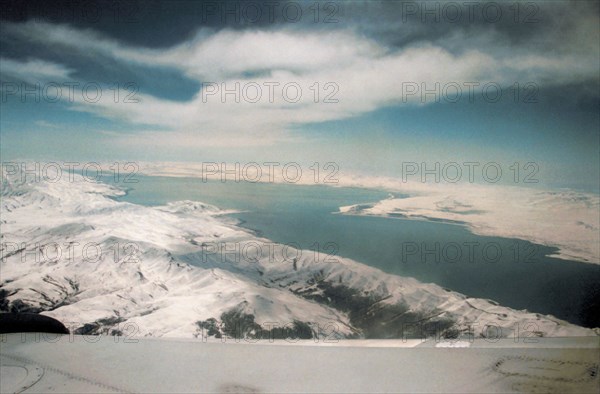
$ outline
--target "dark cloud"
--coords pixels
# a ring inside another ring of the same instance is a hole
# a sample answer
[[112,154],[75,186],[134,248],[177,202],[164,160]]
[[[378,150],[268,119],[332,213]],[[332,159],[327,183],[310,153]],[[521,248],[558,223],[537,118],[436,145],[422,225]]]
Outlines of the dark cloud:
[[[43,0],[34,0],[27,2],[19,0],[5,0],[0,18],[15,22],[37,21],[61,24],[68,24],[78,28],[91,28],[124,43],[152,48],[168,47],[189,39],[201,28],[217,31],[223,29],[262,29],[277,28],[287,24],[291,27],[303,25],[315,25],[316,11],[309,9],[314,2],[299,1],[254,1],[210,0],[206,1],[176,0],[120,0],[58,0],[50,2]],[[318,19],[324,19],[328,14],[324,13]],[[338,9],[334,14],[340,13]]]
[[58,0],[50,2],[43,0],[24,1],[18,0],[4,0],[0,18],[16,22],[32,20],[71,25],[75,27],[92,29],[127,44],[152,48],[168,47],[190,39],[202,28],[217,31],[223,29],[308,29],[313,30],[352,29],[394,48],[401,48],[415,42],[425,41],[434,42],[459,32],[468,37],[476,37],[485,32],[492,32],[509,46],[538,47],[544,44],[549,50],[563,45],[566,33],[574,30],[583,18],[595,18],[597,28],[600,5],[599,1],[556,2],[552,1],[492,2],[434,1],[328,1],[316,2],[312,0],[291,1],[287,0],[269,1],[206,0],[121,0]]
[[429,1],[420,2],[406,1],[355,1],[343,3],[343,24],[349,27],[354,26],[369,36],[383,42],[394,48],[400,48],[419,41],[435,42],[456,34],[475,39],[481,34],[492,33],[507,45],[517,47],[534,47],[540,50],[540,44],[550,51],[559,46],[575,45],[575,42],[568,42],[569,38],[568,33],[576,30],[583,20],[592,20],[590,28],[598,28],[598,18],[600,11],[600,2],[592,1],[556,2],[552,1],[494,2],[447,2]]

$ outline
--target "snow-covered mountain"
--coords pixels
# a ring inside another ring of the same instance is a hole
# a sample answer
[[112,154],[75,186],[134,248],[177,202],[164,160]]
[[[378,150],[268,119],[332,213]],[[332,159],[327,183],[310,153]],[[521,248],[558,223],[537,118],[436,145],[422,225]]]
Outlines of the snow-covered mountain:
[[271,337],[334,338],[409,338],[438,335],[450,337],[471,335],[493,337],[570,336],[595,335],[594,331],[573,325],[552,317],[503,307],[492,301],[470,298],[439,286],[389,274],[351,260],[275,244],[240,228],[217,207],[190,201],[175,202],[161,207],[146,207],[111,199],[124,191],[74,175],[72,180],[19,182],[19,176],[5,178],[2,183],[1,224],[0,310],[37,311],[60,320],[74,332],[173,337],[242,336],[255,339]]

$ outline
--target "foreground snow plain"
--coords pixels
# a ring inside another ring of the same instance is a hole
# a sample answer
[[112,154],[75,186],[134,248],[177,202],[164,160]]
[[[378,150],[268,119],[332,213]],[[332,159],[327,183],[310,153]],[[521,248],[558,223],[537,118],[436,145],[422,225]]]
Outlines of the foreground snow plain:
[[188,393],[511,393],[598,393],[598,338],[584,337],[537,339],[537,343],[516,343],[511,339],[501,339],[492,343],[483,339],[475,339],[469,347],[439,348],[431,342],[398,349],[394,340],[366,340],[367,346],[348,346],[344,343],[328,346],[315,345],[312,340],[299,341],[296,345],[278,342],[274,343],[243,344],[203,342],[191,339],[144,338],[126,343],[120,337],[68,335],[6,334],[0,350],[0,392],[45,393],[163,393],[167,392]]
[[91,181],[76,174],[56,181],[21,182],[19,177],[7,177],[2,184],[2,220],[1,305],[3,310],[37,311],[60,320],[75,333],[188,338],[232,337],[255,341],[276,338],[312,338],[316,341],[329,341],[346,338],[508,337],[520,340],[540,336],[594,336],[595,332],[552,317],[503,307],[492,301],[467,297],[436,285],[390,274],[345,258],[332,259],[312,251],[301,251],[260,238],[237,226],[219,208],[195,201],[181,201],[158,207],[146,207],[111,199],[124,192],[112,186]]

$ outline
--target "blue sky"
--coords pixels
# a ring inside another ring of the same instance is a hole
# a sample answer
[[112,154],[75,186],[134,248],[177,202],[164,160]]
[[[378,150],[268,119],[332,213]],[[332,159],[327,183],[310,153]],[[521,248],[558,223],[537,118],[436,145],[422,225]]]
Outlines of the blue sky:
[[[477,4],[470,18],[467,8],[456,2],[462,15],[457,21],[440,2],[279,2],[269,17],[269,3],[254,2],[255,8],[248,10],[248,3],[179,1],[123,2],[117,10],[113,1],[55,3],[8,1],[3,7],[0,29],[0,80],[2,87],[0,130],[2,160],[21,159],[44,160],[251,161],[339,162],[340,170],[394,176],[403,162],[496,161],[507,167],[512,163],[538,162],[541,185],[597,191],[600,174],[599,105],[599,8],[597,2],[521,2]],[[409,89],[434,88],[437,83],[450,90],[423,97]],[[482,94],[481,86],[489,86],[503,93],[497,102]],[[239,104],[232,93],[221,98],[221,88],[232,89],[240,84]],[[462,97],[454,102],[455,86],[461,87]],[[296,103],[292,98],[297,88],[303,93]],[[261,98],[252,103],[252,95],[260,88]],[[473,100],[468,99],[468,86],[473,86]],[[293,85],[284,98],[282,86]],[[328,94],[338,102],[324,102]],[[273,103],[267,96],[273,86]],[[294,21],[297,9],[303,14]],[[26,89],[35,93],[21,96]],[[251,13],[259,9],[261,18]]]

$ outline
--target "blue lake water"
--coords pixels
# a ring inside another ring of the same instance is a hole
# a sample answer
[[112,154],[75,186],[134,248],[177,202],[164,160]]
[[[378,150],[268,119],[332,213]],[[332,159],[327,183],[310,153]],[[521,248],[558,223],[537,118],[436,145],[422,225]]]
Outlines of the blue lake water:
[[556,249],[520,240],[473,235],[463,226],[438,222],[342,215],[336,213],[340,206],[374,202],[388,197],[388,192],[357,188],[342,188],[318,185],[269,184],[263,183],[203,181],[195,178],[153,177],[137,175],[138,183],[124,185],[129,189],[127,195],[117,199],[147,206],[163,205],[170,201],[185,200],[201,201],[226,209],[244,210],[232,216],[240,220],[240,225],[276,242],[350,258],[393,274],[413,277],[424,282],[431,282],[473,297],[489,298],[512,308],[553,315],[573,323],[589,327],[600,327],[600,266],[546,257]]

